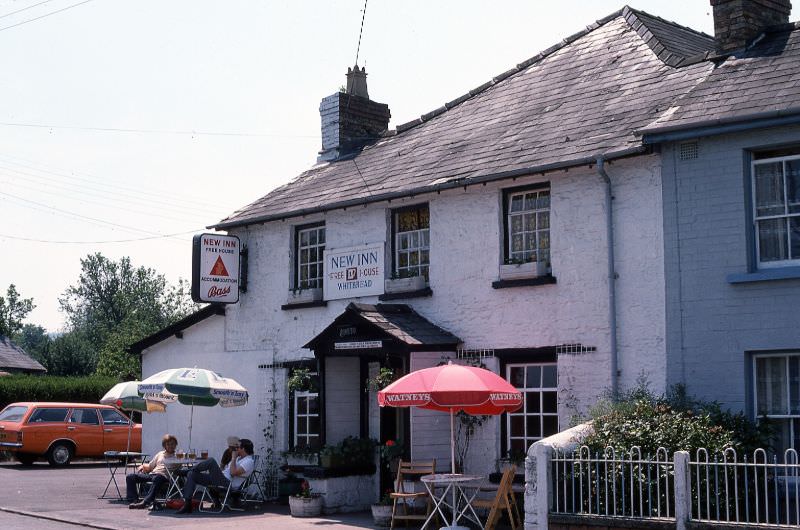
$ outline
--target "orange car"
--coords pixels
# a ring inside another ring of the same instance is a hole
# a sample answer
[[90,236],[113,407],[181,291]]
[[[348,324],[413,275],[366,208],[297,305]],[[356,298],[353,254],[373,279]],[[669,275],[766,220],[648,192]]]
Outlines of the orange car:
[[[0,450],[12,451],[22,464],[31,465],[39,456],[45,456],[52,466],[68,465],[73,457],[102,457],[105,451],[126,451],[131,420],[113,407],[106,405],[79,403],[39,402],[20,402],[10,404],[0,412]],[[133,424],[130,434],[130,451],[141,451],[141,424]]]

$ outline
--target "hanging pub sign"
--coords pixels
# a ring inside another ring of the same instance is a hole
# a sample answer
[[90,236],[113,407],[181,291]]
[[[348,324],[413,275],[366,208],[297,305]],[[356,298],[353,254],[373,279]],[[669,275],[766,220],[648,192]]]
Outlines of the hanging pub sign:
[[366,296],[384,294],[384,242],[378,242],[361,246],[335,249],[326,249],[324,254],[323,283],[323,298],[327,300]]
[[196,302],[237,303],[239,298],[240,246],[239,237],[207,233],[195,235],[193,239],[192,260],[192,299]]

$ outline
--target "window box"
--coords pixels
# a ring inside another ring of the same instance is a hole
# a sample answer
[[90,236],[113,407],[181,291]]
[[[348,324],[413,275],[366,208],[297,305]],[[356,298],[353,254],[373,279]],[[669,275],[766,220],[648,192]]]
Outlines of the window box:
[[287,300],[287,304],[291,305],[308,303],[322,301],[323,295],[322,288],[309,288],[303,289],[289,291]]
[[318,453],[304,453],[286,452],[285,456],[288,466],[307,466],[318,465]]
[[426,286],[425,278],[422,276],[412,276],[414,277],[391,279],[385,279],[385,293],[397,293],[418,291],[424,289]]
[[515,264],[506,264],[500,266],[500,279],[505,280],[529,278],[544,276],[550,273],[550,268],[549,263],[542,261],[534,261],[530,262]]

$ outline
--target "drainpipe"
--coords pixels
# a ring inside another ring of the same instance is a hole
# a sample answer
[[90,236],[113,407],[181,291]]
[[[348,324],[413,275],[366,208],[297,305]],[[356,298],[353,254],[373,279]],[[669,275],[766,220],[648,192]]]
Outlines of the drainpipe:
[[596,160],[598,174],[605,184],[605,199],[606,215],[608,270],[609,327],[610,335],[611,365],[611,387],[612,395],[616,398],[618,391],[618,356],[617,333],[616,288],[616,280],[614,248],[613,198],[611,181],[604,167],[605,158],[599,155]]

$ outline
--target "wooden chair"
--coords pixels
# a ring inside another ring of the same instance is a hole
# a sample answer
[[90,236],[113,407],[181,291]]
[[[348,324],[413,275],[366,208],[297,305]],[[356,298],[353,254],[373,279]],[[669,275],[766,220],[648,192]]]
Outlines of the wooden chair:
[[521,519],[512,487],[514,476],[516,472],[516,466],[512,465],[506,469],[503,474],[494,499],[475,499],[472,503],[473,507],[478,508],[484,508],[489,510],[489,512],[485,526],[485,530],[493,530],[500,518],[503,510],[506,510],[512,530],[516,530],[522,527],[522,523]]
[[[405,482],[415,477],[419,477],[435,473],[435,460],[427,461],[403,461],[401,460],[398,465],[394,491],[389,495],[393,499],[392,512],[392,516],[390,529],[394,529],[396,521],[401,520],[405,521],[408,528],[408,521],[419,521],[424,522],[430,514],[432,510],[432,501],[427,491],[421,491],[405,492]],[[425,514],[419,514],[409,513],[408,505],[415,502],[418,499],[426,499],[426,510]],[[401,514],[398,509],[401,504],[403,509]]]

